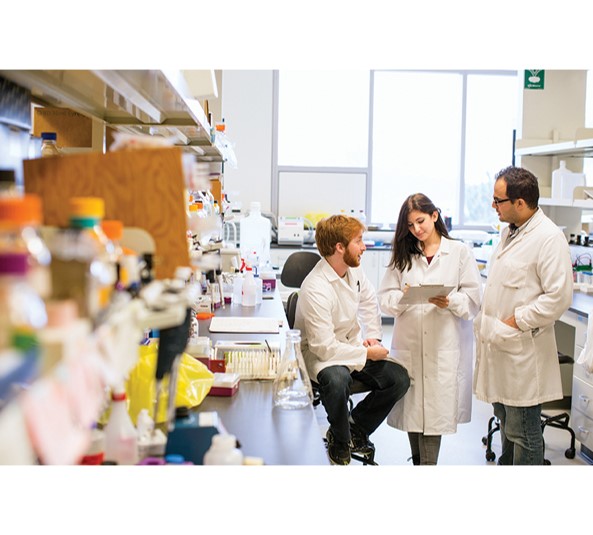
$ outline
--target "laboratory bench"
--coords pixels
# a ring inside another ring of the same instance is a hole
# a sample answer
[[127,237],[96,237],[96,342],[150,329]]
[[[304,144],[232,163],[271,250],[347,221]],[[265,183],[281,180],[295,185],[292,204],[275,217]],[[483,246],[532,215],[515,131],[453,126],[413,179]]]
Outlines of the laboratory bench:
[[570,389],[571,403],[570,411],[571,415],[570,425],[581,445],[580,453],[588,462],[593,463],[593,374],[588,372],[584,366],[576,363],[585,345],[587,334],[589,315],[593,308],[593,295],[575,290],[572,303],[568,309],[555,324],[556,338],[559,352],[573,358],[571,381]]
[[[262,458],[265,465],[329,465],[328,459],[319,426],[312,406],[296,410],[287,410],[273,407],[272,398],[272,380],[253,380],[241,379],[237,393],[230,397],[206,396],[197,411],[215,411],[227,432],[236,436],[241,446],[241,450],[245,456]],[[279,343],[282,350],[288,327],[284,309],[278,289],[269,296],[265,296],[261,304],[252,307],[230,304],[216,310],[216,317],[275,317],[281,322],[278,334],[248,333],[213,333],[209,332],[210,320],[199,320],[199,336],[207,336],[211,339],[213,346],[219,341],[266,341]]]

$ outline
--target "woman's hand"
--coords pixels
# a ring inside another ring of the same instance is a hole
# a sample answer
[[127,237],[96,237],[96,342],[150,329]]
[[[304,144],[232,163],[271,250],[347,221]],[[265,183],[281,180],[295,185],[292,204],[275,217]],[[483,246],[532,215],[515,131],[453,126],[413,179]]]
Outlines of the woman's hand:
[[443,309],[448,308],[449,304],[449,298],[446,296],[437,296],[429,299],[428,301],[438,307]]

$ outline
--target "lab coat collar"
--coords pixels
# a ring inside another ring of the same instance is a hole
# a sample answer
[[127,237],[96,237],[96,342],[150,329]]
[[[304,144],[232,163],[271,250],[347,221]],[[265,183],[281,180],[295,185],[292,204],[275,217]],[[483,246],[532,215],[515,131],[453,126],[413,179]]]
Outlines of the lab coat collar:
[[[344,277],[345,278],[340,277],[329,263],[324,257],[322,262],[319,263],[321,271],[325,276],[329,282],[333,284],[338,283],[343,283],[347,287],[353,290],[357,287],[357,282],[359,282],[359,277],[355,274],[355,270],[351,268],[348,268],[348,278]],[[349,280],[350,285],[345,281]]]
[[[513,238],[507,246],[501,246],[500,251],[500,255],[510,250],[519,243],[527,236],[538,227],[541,222],[543,221],[544,217],[543,211],[539,207],[533,215],[524,225],[527,225],[523,228],[519,227],[519,231],[516,237]],[[501,234],[501,240],[500,238],[501,245],[505,243],[510,232],[509,226],[508,225]]]

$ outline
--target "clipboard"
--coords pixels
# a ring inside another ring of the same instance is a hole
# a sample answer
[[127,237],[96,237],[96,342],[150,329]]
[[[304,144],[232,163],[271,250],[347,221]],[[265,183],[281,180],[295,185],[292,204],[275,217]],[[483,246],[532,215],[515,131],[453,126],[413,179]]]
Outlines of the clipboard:
[[447,295],[455,288],[455,286],[439,284],[425,284],[427,285],[410,286],[398,304],[421,304],[428,303],[428,299],[432,297]]

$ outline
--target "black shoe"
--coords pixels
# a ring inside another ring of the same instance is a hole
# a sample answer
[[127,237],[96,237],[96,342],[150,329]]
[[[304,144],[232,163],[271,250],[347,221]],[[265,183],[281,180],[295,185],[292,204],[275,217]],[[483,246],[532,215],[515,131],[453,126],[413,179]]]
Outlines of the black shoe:
[[358,453],[364,456],[369,456],[374,454],[375,450],[374,444],[369,440],[369,436],[365,433],[363,429],[355,423],[350,423],[351,443],[352,453]]
[[350,445],[348,443],[335,441],[331,428],[326,434],[328,455],[332,464],[335,465],[350,465],[351,455]]

